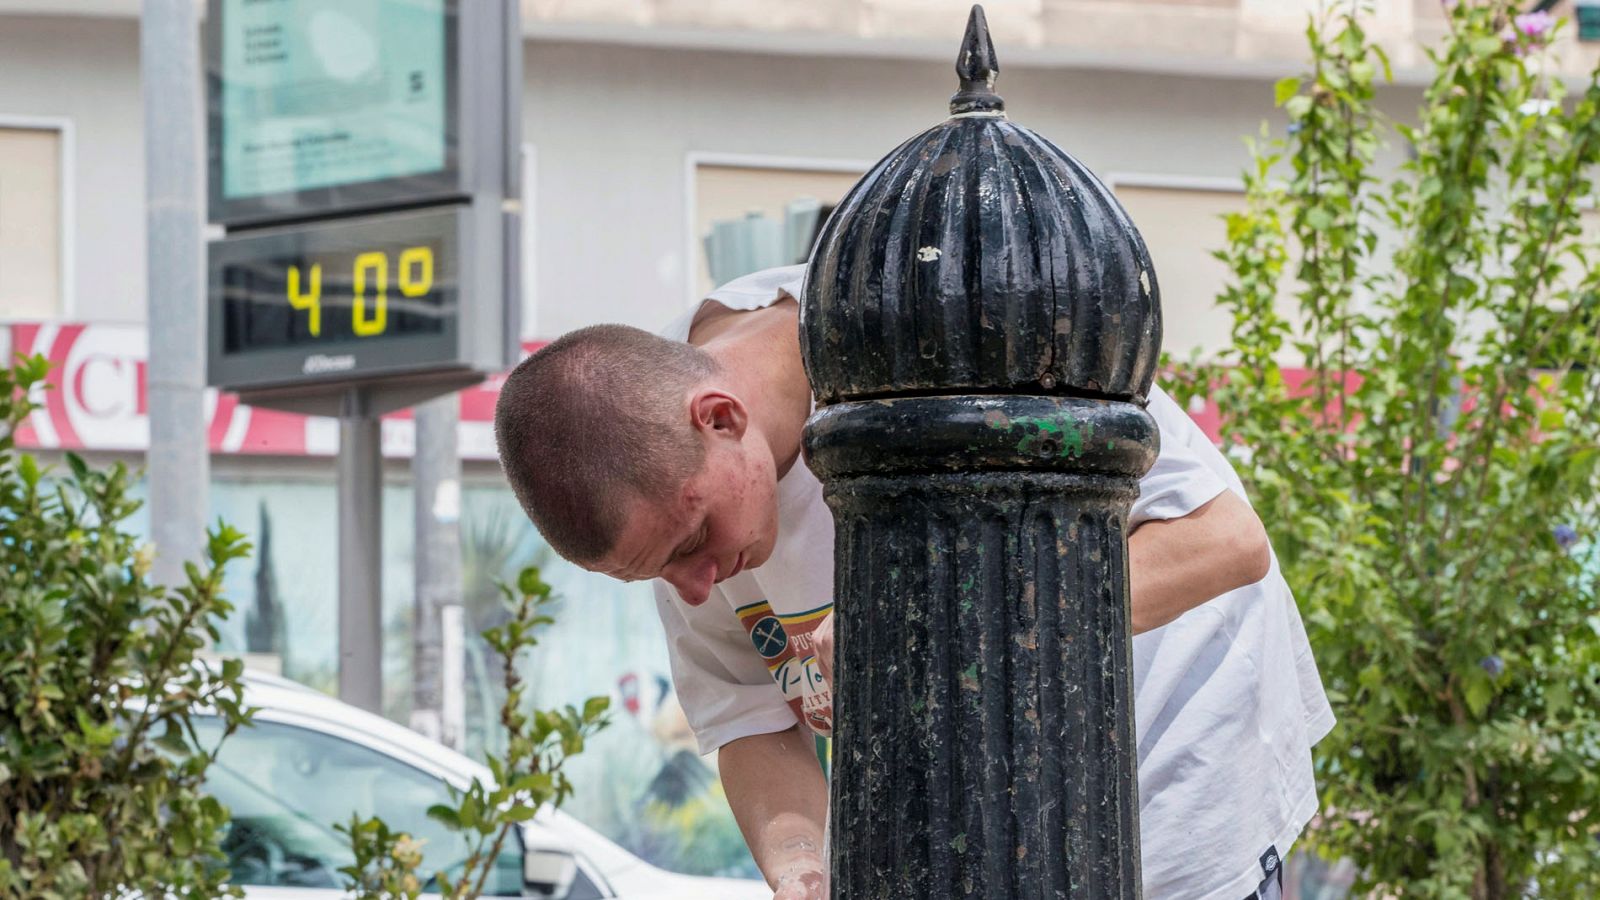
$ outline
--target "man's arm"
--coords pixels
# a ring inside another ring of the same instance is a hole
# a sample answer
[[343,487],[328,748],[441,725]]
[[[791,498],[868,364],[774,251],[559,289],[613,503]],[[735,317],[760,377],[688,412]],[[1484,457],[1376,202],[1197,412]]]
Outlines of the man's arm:
[[823,853],[823,832],[828,800],[828,786],[817,759],[813,739],[797,725],[785,731],[736,739],[720,749],[718,764],[726,796],[753,857],[775,892],[775,900],[823,900],[827,897]]
[[1262,523],[1248,504],[1228,490],[1182,518],[1145,521],[1129,536],[1129,563],[1132,624],[1135,635],[1165,625],[1213,598],[1267,577],[1271,559],[1269,542]]

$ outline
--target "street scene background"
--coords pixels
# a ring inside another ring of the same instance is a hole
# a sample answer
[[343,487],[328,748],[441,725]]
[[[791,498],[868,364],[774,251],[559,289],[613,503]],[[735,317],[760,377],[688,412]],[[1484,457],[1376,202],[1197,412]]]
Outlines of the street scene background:
[[[523,351],[578,327],[611,320],[657,330],[716,284],[761,268],[803,261],[818,223],[871,163],[901,140],[942,118],[953,81],[949,58],[970,4],[948,0],[727,0],[523,0]],[[0,352],[46,355],[56,384],[17,437],[56,463],[70,449],[96,462],[142,463],[149,441],[144,395],[146,360],[162,339],[144,328],[146,261],[137,1],[131,0],[0,0]],[[1103,176],[1140,227],[1160,276],[1169,354],[1205,359],[1228,345],[1232,318],[1215,306],[1227,272],[1211,254],[1226,240],[1223,216],[1246,208],[1243,137],[1283,123],[1273,83],[1303,60],[1307,0],[990,0],[987,11],[1000,52],[1008,110]],[[524,671],[534,702],[545,706],[611,696],[614,721],[570,767],[577,790],[566,811],[654,864],[685,873],[755,877],[756,872],[720,792],[713,758],[701,758],[675,698],[650,588],[585,573],[550,553],[517,506],[495,464],[490,426],[495,382],[462,393],[460,433],[464,472],[458,504],[468,636],[503,618],[494,583],[536,563],[560,597],[553,626]],[[251,559],[230,569],[226,592],[237,606],[215,649],[326,693],[337,689],[335,421],[249,408],[214,390],[207,395],[212,470],[208,517],[233,523],[256,547]],[[405,724],[411,712],[412,570],[411,420],[404,412],[384,420],[383,548],[384,716]],[[1429,65],[1421,50],[1445,30],[1439,0],[1375,2],[1370,31],[1392,58],[1396,81],[1378,88],[1377,105],[1400,120],[1419,104]],[[495,748],[499,693],[486,646],[469,636],[465,672],[466,754]],[[1555,76],[1582,76],[1600,53],[1569,28],[1543,63]],[[1200,395],[1188,410],[1215,437],[1216,403]],[[1332,896],[1333,877],[1299,896]],[[1392,169],[1404,154],[1391,146],[1379,158]]]

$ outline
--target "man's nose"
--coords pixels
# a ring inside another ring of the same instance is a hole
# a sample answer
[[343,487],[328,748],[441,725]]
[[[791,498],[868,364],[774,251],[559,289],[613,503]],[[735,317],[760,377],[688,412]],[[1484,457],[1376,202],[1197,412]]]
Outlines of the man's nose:
[[714,585],[718,570],[716,561],[708,557],[697,560],[688,560],[674,566],[664,574],[664,578],[676,589],[684,602],[691,606],[699,606],[708,598],[710,589]]

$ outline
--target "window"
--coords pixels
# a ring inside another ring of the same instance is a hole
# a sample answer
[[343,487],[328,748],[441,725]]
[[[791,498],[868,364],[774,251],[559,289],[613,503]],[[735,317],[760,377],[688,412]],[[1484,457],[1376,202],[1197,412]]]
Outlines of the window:
[[[467,851],[464,840],[424,814],[430,805],[451,802],[447,785],[439,779],[367,747],[307,729],[262,720],[228,738],[207,776],[207,790],[231,810],[232,819],[223,844],[235,885],[341,888],[346,878],[337,871],[353,862],[347,837],[332,826],[348,823],[353,812],[363,817],[380,816],[393,829],[424,841],[424,859],[418,877],[429,877],[441,869],[451,876],[459,875]],[[489,896],[522,895],[521,843],[501,855],[485,889]],[[197,730],[207,745],[219,734],[220,726],[213,718],[197,719]]]
[[865,170],[849,165],[812,169],[795,166],[770,166],[697,163],[694,168],[694,235],[698,243],[695,295],[702,295],[717,285],[759,269],[804,262],[823,219],[856,182]]
[[63,313],[62,219],[63,211],[62,184],[63,132],[58,128],[0,126],[0,318],[53,318]]
[[1229,277],[1225,265],[1210,254],[1224,246],[1226,233],[1222,215],[1244,210],[1246,198],[1240,190],[1178,188],[1117,183],[1113,190],[1144,239],[1153,261],[1160,290],[1164,327],[1163,349],[1184,360],[1196,349],[1206,358],[1231,344],[1232,318],[1215,304]]
[[[1144,175],[1107,179],[1142,235],[1155,267],[1160,288],[1164,327],[1163,350],[1184,361],[1197,351],[1202,359],[1211,359],[1232,344],[1232,311],[1218,306],[1216,301],[1231,280],[1229,269],[1212,254],[1227,246],[1225,215],[1246,210],[1244,191],[1226,179],[1151,178]],[[1294,275],[1299,264],[1299,250],[1291,237],[1276,301],[1277,312],[1286,319],[1291,334],[1300,334],[1304,323],[1295,295]],[[1278,355],[1281,365],[1301,366],[1300,352],[1288,341]]]

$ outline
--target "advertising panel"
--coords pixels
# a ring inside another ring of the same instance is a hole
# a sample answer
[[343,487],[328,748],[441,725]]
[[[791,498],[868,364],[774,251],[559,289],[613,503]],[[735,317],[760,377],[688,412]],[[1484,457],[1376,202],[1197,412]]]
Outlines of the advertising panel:
[[213,0],[207,26],[210,31],[211,219],[225,223],[276,216],[316,214],[350,206],[371,206],[463,194],[458,164],[460,127],[456,0]]

